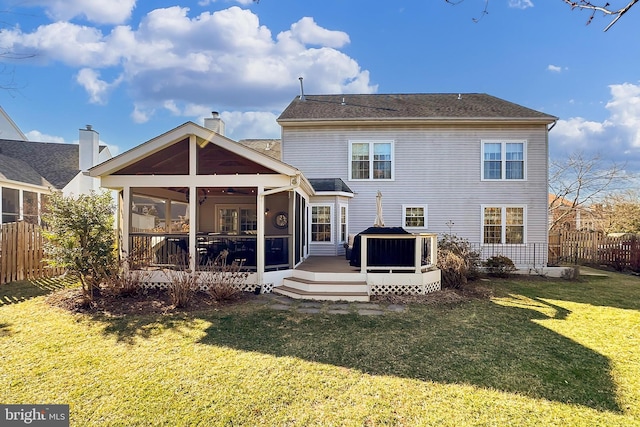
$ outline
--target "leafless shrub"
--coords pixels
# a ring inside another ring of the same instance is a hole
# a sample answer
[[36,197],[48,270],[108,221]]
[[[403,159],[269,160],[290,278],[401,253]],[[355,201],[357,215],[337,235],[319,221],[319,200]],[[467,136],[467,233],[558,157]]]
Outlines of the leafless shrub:
[[248,275],[247,271],[242,271],[243,266],[243,262],[234,261],[227,264],[228,251],[224,249],[216,258],[213,262],[206,265],[199,275],[199,282],[201,286],[214,300],[219,301],[228,300],[236,298],[243,289]]
[[437,267],[441,270],[441,283],[443,288],[461,289],[466,285],[468,280],[476,279],[479,275],[478,268],[480,256],[478,252],[471,249],[471,246],[468,241],[452,235],[445,235],[438,243]]
[[117,270],[109,273],[106,280],[106,287],[110,289],[115,293],[122,296],[131,296],[136,294],[140,290],[143,283],[147,282],[152,272],[138,269],[132,271],[129,257],[126,257],[119,261]]
[[566,280],[573,281],[578,280],[580,275],[580,267],[578,266],[574,266],[572,267],[568,267],[563,270],[561,274],[561,277]]
[[176,308],[184,308],[188,306],[193,296],[197,290],[197,276],[192,273],[189,267],[189,262],[182,257],[176,259],[175,269],[164,269],[163,272],[168,279],[167,291],[171,302]]

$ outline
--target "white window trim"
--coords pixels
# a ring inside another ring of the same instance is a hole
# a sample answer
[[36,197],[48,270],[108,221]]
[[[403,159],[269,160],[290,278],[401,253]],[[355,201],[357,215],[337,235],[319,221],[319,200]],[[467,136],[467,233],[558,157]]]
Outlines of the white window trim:
[[[348,181],[395,181],[395,140],[349,140],[348,161]],[[391,148],[391,178],[387,179],[374,179],[372,175],[373,173],[374,151],[373,144],[384,143],[390,144]],[[369,152],[370,174],[369,178],[363,179],[356,179],[352,178],[352,148],[354,144],[365,144],[369,144]]]
[[222,209],[226,209],[233,210],[237,211],[238,217],[238,225],[237,223],[238,230],[233,233],[241,234],[240,228],[241,224],[241,220],[240,209],[256,209],[256,204],[216,204],[214,207],[214,229],[216,232],[220,232],[219,228],[220,224],[220,215],[219,211]]
[[[337,232],[339,243],[348,243],[349,230],[348,223],[349,225],[348,206],[349,205],[340,203],[338,206],[338,214],[337,221],[339,225]],[[342,239],[341,232],[342,225],[341,217],[343,207],[345,210],[345,239]]]
[[[402,206],[402,225],[404,229],[409,230],[423,230],[428,228],[428,205],[424,204],[407,204]],[[406,225],[406,212],[407,208],[424,208],[424,226],[420,227],[410,227]]]
[[[481,220],[480,239],[483,245],[520,246],[527,244],[527,205],[507,204],[487,204],[485,205],[481,205]],[[523,209],[523,243],[504,243],[506,240],[506,208],[519,208]],[[502,220],[501,229],[501,243],[485,243],[484,236],[485,216],[484,218],[485,208],[501,208],[501,216]]]
[[[527,157],[528,159],[527,150],[527,140],[522,139],[513,140],[501,139],[499,140],[481,140],[481,168],[480,166],[481,181],[502,182],[502,181],[511,182],[527,181]],[[506,143],[523,143],[523,179],[506,179]],[[501,177],[497,179],[484,178],[485,156],[485,145],[489,143],[501,144]]]
[[[317,245],[330,245],[335,244],[336,238],[336,220],[334,215],[335,213],[335,203],[309,203],[308,237],[309,236],[308,240],[310,244]],[[330,225],[331,229],[330,236],[330,241],[314,241],[313,238],[312,229],[313,207],[329,207],[330,209],[329,215],[330,219]]]

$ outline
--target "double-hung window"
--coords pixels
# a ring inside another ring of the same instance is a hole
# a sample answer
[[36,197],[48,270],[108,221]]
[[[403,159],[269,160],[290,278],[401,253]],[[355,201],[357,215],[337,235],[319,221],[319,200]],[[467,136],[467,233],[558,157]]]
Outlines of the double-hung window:
[[350,141],[349,154],[350,158],[349,165],[349,175],[351,180],[392,180],[394,173],[394,150],[393,141]]
[[482,141],[482,174],[483,180],[525,180],[526,155],[526,141],[510,141]]
[[525,208],[521,206],[484,206],[482,211],[483,219],[483,244],[523,244],[525,241]]
[[311,219],[310,223],[311,231],[311,242],[318,242],[329,243],[333,241],[332,236],[332,205],[311,205]]
[[403,211],[403,222],[404,228],[409,229],[414,229],[418,228],[422,229],[427,228],[427,205],[403,205],[402,209]]

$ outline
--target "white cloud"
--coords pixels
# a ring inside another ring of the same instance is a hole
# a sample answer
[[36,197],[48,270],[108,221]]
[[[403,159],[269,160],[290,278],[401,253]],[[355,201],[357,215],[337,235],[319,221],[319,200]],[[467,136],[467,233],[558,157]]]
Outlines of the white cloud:
[[548,64],[547,70],[553,72],[559,73],[562,72],[562,67],[550,64],[549,66]]
[[529,8],[534,7],[533,1],[529,0],[509,0],[508,5],[512,8],[525,9]]
[[100,73],[88,68],[83,68],[78,73],[75,80],[84,88],[89,95],[90,102],[96,104],[102,104],[106,103],[106,97],[109,91],[118,86],[122,79],[116,79],[112,84],[100,79]]
[[134,109],[131,114],[131,117],[134,122],[140,124],[148,122],[150,118],[154,113],[154,109],[145,107],[140,105],[134,105]]
[[606,108],[611,112],[611,116],[610,120],[620,125],[627,133],[634,148],[640,149],[640,85],[636,85],[628,83],[617,85],[609,85],[613,98],[606,104]]
[[77,17],[83,17],[89,21],[100,24],[119,24],[128,20],[136,4],[136,0],[33,0],[28,3],[44,7],[48,15],[55,20],[68,21]]
[[[217,111],[225,124],[225,136],[237,140],[251,138],[280,138],[280,126],[275,122],[280,112],[254,111]],[[212,108],[207,105],[193,104],[187,104],[180,108],[175,102],[166,102],[164,108],[175,116],[197,118],[192,120],[202,126],[206,117],[211,117]]]
[[30,141],[38,142],[61,143],[65,143],[64,137],[55,136],[44,134],[37,130],[32,130],[25,134]]
[[[213,12],[204,12],[196,16],[189,16],[189,8],[175,6],[153,10],[144,16],[137,28],[125,25],[98,28],[66,22],[57,22],[39,27],[32,32],[24,32],[19,28],[0,31],[0,45],[9,50],[34,52],[38,61],[56,61],[82,70],[78,73],[78,81],[86,90],[91,102],[105,102],[107,93],[118,85],[125,88],[135,106],[131,117],[138,123],[146,122],[157,109],[164,108],[166,102],[172,102],[181,110],[188,104],[209,105],[218,111],[259,110],[274,111],[283,107],[298,93],[298,76],[304,76],[306,93],[376,92],[377,86],[370,83],[369,71],[362,69],[355,60],[339,50],[350,42],[347,33],[323,28],[311,18],[302,18],[274,38],[269,28],[260,24],[258,16],[251,11],[236,6]],[[110,83],[100,78],[100,71],[107,68],[111,74],[121,74],[121,80]]]
[[611,98],[606,105],[610,117],[600,122],[596,121],[590,121],[580,117],[575,117],[564,120],[559,120],[556,126],[550,133],[550,153],[552,158],[560,158],[574,152],[583,152],[587,154],[600,154],[605,160],[628,164],[628,168],[636,172],[640,172],[640,85],[628,83],[609,85]]
[[299,41],[304,44],[309,44],[320,45],[328,47],[338,48],[342,47],[350,42],[349,36],[345,33],[340,31],[333,31],[325,29],[317,25],[313,18],[309,17],[304,17],[297,22],[291,25],[291,29],[289,32],[291,37]]

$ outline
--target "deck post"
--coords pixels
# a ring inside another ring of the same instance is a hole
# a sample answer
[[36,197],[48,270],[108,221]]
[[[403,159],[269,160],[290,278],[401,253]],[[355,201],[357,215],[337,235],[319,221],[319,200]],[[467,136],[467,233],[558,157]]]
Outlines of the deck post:
[[430,247],[431,255],[430,253],[431,264],[432,268],[437,266],[437,234],[433,234],[429,236],[431,240],[430,243]]
[[422,256],[421,258],[423,240],[422,236],[418,234],[417,234],[415,235],[414,236],[415,243],[414,254],[414,259],[415,273],[420,273],[422,269],[421,268],[421,262]]
[[361,251],[360,258],[361,268],[360,272],[363,273],[367,273],[367,236],[365,235],[361,235]]

